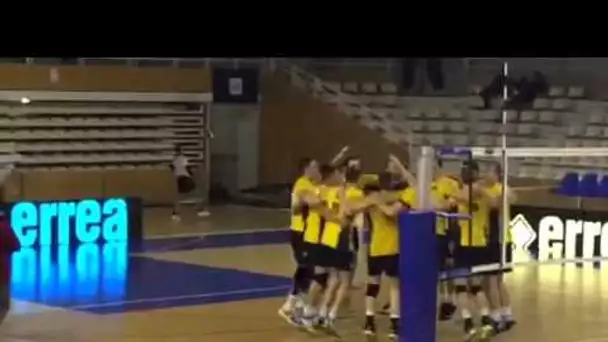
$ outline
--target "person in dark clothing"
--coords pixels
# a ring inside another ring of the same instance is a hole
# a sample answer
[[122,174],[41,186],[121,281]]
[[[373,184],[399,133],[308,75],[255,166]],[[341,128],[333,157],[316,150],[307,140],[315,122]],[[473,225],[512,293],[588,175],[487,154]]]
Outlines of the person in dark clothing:
[[483,108],[487,109],[491,108],[491,103],[494,98],[501,97],[503,93],[503,89],[506,83],[508,91],[508,95],[510,98],[513,94],[515,89],[514,84],[502,73],[498,73],[494,78],[491,83],[482,90],[479,94],[483,101]]
[[423,62],[426,67],[426,75],[428,80],[434,91],[440,91],[444,89],[445,83],[443,65],[442,59],[438,58],[417,59],[407,58],[402,60],[401,64],[402,66],[402,89],[409,92],[416,84],[416,72]]
[[532,85],[535,90],[536,96],[542,96],[547,94],[549,89],[549,85],[546,79],[546,78],[541,72],[535,71],[533,75]]
[[0,325],[5,319],[10,309],[11,287],[11,258],[13,253],[20,248],[20,244],[14,232],[11,227],[5,214],[3,212],[0,216]]
[[510,102],[512,108],[520,111],[531,107],[537,97],[547,94],[548,90],[548,84],[543,74],[537,71],[535,71],[532,80],[528,80],[528,77],[524,77],[517,83],[517,93],[515,94]]

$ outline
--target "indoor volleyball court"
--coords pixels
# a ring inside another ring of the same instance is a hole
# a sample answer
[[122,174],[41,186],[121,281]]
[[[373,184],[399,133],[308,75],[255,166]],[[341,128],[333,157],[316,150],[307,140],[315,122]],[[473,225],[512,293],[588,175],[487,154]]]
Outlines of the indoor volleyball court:
[[[527,146],[516,142],[502,129],[493,145],[446,144],[430,146],[413,146],[409,168],[416,173],[420,193],[417,210],[400,215],[400,256],[401,316],[399,342],[463,342],[462,320],[457,313],[451,321],[437,322],[437,287],[440,280],[467,277],[514,267],[505,277],[517,326],[490,339],[499,342],[608,342],[608,269],[604,260],[608,257],[608,179],[598,161],[608,159],[608,147],[593,145],[564,146],[563,141],[550,146]],[[211,217],[200,219],[193,210],[179,222],[171,222],[171,210],[166,208],[146,208],[143,215],[144,241],[135,251],[122,243],[77,247],[73,254],[23,248],[13,255],[12,312],[0,330],[0,342],[244,342],[248,341],[285,342],[336,341],[323,333],[313,334],[289,325],[276,314],[290,289],[294,266],[288,233],[289,210],[225,205],[210,208]],[[440,216],[456,220],[471,220],[471,215],[446,213],[433,210],[429,198],[434,164],[440,158],[448,172],[458,173],[463,162],[477,160],[483,173],[493,162],[502,165],[502,183],[517,192],[517,201],[509,207],[506,196],[501,197],[502,235],[510,231],[513,240],[512,263],[506,258],[508,246],[502,241],[500,261],[439,271],[436,252],[435,217]],[[336,327],[343,341],[369,341],[363,334],[366,275],[366,248],[361,248],[350,300],[340,313]],[[388,317],[377,315],[378,341],[387,341]],[[508,123],[507,110],[501,110],[500,120],[494,124],[506,127]],[[385,288],[379,294],[378,307],[387,301],[387,292]],[[508,71],[506,63],[501,71],[506,75]],[[580,160],[590,161],[584,167]]]

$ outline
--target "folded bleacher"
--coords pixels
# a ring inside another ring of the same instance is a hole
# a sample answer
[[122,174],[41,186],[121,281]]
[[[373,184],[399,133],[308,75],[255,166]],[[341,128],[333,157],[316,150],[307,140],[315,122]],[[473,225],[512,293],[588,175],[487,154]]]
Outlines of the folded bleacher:
[[116,196],[136,196],[150,203],[170,203],[174,195],[172,174],[168,166],[174,155],[175,144],[180,144],[193,164],[203,163],[205,155],[204,136],[205,128],[204,103],[183,102],[112,100],[92,97],[89,101],[42,100],[24,104],[7,101],[0,102],[0,145],[10,144],[12,151],[18,153],[20,158],[5,193],[8,200],[37,199],[51,199]]

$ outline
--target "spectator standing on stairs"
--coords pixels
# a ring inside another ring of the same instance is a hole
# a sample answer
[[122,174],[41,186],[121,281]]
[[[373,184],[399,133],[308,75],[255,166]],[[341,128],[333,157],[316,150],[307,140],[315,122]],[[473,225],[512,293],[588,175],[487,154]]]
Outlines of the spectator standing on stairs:
[[510,106],[514,109],[520,111],[532,107],[535,100],[538,96],[546,95],[548,91],[548,84],[543,74],[538,71],[534,72],[532,80],[528,80],[528,77],[524,77],[517,83],[517,93],[513,97]]
[[[181,145],[175,145],[175,154],[171,166],[176,182],[178,195],[173,206],[172,219],[177,222],[181,221],[180,208],[181,204],[193,193],[196,188],[196,184],[192,176],[193,174],[193,168],[188,159],[183,152]],[[198,213],[198,217],[208,217],[210,214],[206,209],[202,208]]]
[[[407,58],[402,61],[402,89],[407,92],[415,88],[418,84],[416,75],[419,69],[420,62],[424,61],[426,68],[426,75],[434,91],[440,91],[444,89],[444,77],[442,60],[438,58],[418,59]],[[419,92],[423,93],[425,89],[418,89]],[[424,88],[424,83],[418,86]]]
[[492,100],[499,97],[502,97],[505,84],[507,85],[508,93],[508,97],[510,98],[513,96],[515,89],[513,82],[509,79],[500,71],[493,79],[490,84],[483,89],[479,94],[483,101],[483,109],[490,109],[492,106]]

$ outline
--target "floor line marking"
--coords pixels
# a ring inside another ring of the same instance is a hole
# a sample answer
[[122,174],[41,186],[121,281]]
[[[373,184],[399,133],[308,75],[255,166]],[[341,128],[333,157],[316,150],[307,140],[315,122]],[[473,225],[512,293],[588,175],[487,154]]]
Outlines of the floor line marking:
[[118,306],[131,304],[152,303],[186,299],[195,299],[202,298],[219,297],[243,294],[249,294],[260,293],[279,290],[288,290],[292,287],[289,285],[278,286],[231,291],[207,293],[203,293],[188,295],[174,296],[164,297],[148,298],[133,300],[122,301],[94,304],[80,305],[63,308],[65,309],[78,310],[82,310]]
[[289,230],[285,227],[276,227],[272,228],[267,228],[247,229],[224,231],[217,231],[184,233],[164,235],[154,235],[146,236],[143,240],[152,240],[177,238],[186,237],[216,236],[217,235],[232,235],[239,234],[256,233],[272,231],[278,231]]

